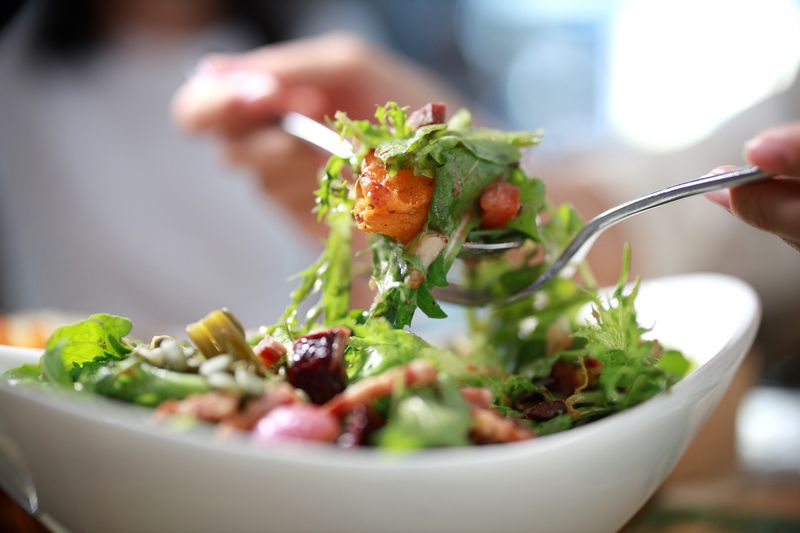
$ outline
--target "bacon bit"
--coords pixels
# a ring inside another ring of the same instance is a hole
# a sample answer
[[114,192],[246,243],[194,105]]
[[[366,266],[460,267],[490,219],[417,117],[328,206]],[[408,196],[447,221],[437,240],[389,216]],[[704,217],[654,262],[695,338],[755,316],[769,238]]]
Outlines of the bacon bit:
[[254,348],[255,353],[263,362],[266,367],[269,367],[279,361],[281,358],[287,354],[287,350],[285,346],[269,335],[266,335]]
[[573,394],[576,388],[583,384],[584,380],[576,374],[576,368],[569,362],[559,358],[553,365],[550,376],[553,380],[552,386],[548,387],[555,392],[562,395],[569,395]]
[[193,394],[182,400],[167,400],[159,405],[155,413],[156,418],[162,420],[171,415],[178,415],[191,416],[202,421],[216,423],[235,414],[239,406],[239,398],[234,394],[223,392],[211,392],[200,394]]
[[479,201],[481,209],[481,222],[480,227],[484,229],[491,229],[504,227],[515,217],[519,211],[521,206],[520,197],[520,192],[518,187],[502,180],[498,180],[487,186],[483,191]]
[[340,417],[344,416],[359,405],[366,405],[375,400],[392,394],[398,386],[422,386],[436,383],[438,378],[436,368],[430,363],[423,360],[415,360],[401,367],[393,368],[377,376],[365,379],[350,386],[341,393],[330,400],[322,406],[324,410]]
[[602,362],[596,359],[587,359],[583,362],[586,369],[586,375],[582,368],[562,359],[558,359],[554,364],[551,371],[551,377],[554,381],[550,387],[556,393],[567,396],[573,394],[577,389],[590,388],[595,387],[602,371]]
[[520,441],[531,439],[536,437],[535,433],[522,422],[504,417],[492,410],[480,408],[472,408],[473,423],[470,433],[471,439],[478,444],[491,444]]
[[424,176],[416,176],[411,169],[400,169],[395,176],[390,176],[383,161],[374,155],[374,150],[366,155],[362,164],[361,173],[355,185],[356,201],[352,212],[361,231],[384,234],[404,244],[410,242],[421,230],[427,219],[434,188],[434,180]]
[[446,112],[446,104],[441,102],[431,102],[411,113],[409,120],[410,127],[414,131],[424,126],[443,123],[445,122]]
[[523,415],[526,419],[537,421],[544,421],[552,419],[554,417],[567,411],[567,407],[564,401],[560,400],[548,400],[537,403],[527,409],[526,409]]
[[471,406],[479,408],[490,409],[494,399],[494,395],[491,390],[483,387],[465,387],[460,390],[463,397]]
[[596,359],[587,358],[584,362],[588,376],[587,388],[592,388],[597,385],[603,366],[602,362]]
[[257,397],[249,399],[240,411],[222,420],[220,430],[224,432],[236,430],[252,430],[255,426],[257,422],[275,408],[282,406],[290,405],[301,403],[295,389],[286,383],[280,383],[267,393]]

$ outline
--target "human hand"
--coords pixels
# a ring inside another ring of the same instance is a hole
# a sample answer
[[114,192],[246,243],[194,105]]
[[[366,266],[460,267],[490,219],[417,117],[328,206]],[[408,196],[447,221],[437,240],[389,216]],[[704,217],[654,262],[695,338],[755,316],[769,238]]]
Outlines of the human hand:
[[414,107],[436,99],[458,105],[458,98],[440,81],[424,70],[386,51],[347,34],[332,34],[260,48],[244,54],[211,56],[202,61],[196,72],[176,93],[172,106],[174,121],[186,131],[210,133],[220,141],[227,160],[254,173],[267,193],[290,209],[307,228],[309,223],[317,172],[327,155],[285,133],[275,125],[277,117],[289,111],[296,111],[320,120],[340,109],[357,119],[371,118],[377,105],[392,100]]
[[[800,178],[800,123],[793,123],[769,129],[759,134],[745,145],[745,156],[754,165],[776,176],[772,179],[727,190],[715,191],[706,195],[709,199],[723,207],[752,226],[777,235],[800,252]],[[720,167],[713,172],[728,170],[733,167]]]

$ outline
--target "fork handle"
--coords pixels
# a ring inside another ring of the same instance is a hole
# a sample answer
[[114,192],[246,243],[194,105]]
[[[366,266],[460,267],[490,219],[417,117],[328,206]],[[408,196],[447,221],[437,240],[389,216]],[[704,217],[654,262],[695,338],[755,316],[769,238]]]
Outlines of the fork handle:
[[513,296],[511,300],[517,300],[530,295],[539,289],[575,259],[582,259],[597,237],[606,229],[630,217],[659,206],[684,198],[720,189],[743,185],[771,178],[770,174],[754,166],[746,166],[714,175],[708,175],[662,189],[603,212],[589,221],[546,272],[529,287]]
[[606,211],[592,219],[586,226],[595,226],[594,231],[602,231],[632,216],[656,207],[684,198],[720,189],[734,187],[768,179],[772,175],[754,166],[744,166],[733,170],[713,175],[708,175],[665,188]]

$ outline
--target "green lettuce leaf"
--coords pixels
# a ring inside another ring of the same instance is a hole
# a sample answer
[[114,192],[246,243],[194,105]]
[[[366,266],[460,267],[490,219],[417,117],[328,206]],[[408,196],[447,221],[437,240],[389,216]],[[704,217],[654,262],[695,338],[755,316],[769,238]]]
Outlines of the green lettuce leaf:
[[96,314],[91,316],[86,320],[58,328],[50,337],[46,345],[46,353],[60,349],[60,357],[66,369],[99,360],[118,359],[124,358],[132,349],[123,339],[133,329],[130,319],[108,314]]
[[386,426],[377,434],[376,439],[379,446],[393,450],[411,450],[429,447],[448,446],[463,446],[469,444],[468,436],[472,422],[470,410],[454,382],[443,375],[438,386],[407,395],[398,401],[390,413]]
[[374,318],[363,324],[354,326],[345,357],[346,358],[348,378],[351,382],[382,373],[390,368],[404,364],[420,356],[422,350],[431,347],[425,340],[406,330],[395,329],[389,321],[383,318]]

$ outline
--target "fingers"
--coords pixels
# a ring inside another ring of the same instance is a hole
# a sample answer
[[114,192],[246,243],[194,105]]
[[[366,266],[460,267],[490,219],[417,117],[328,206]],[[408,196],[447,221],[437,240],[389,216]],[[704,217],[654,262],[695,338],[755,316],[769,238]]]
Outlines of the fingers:
[[228,162],[235,166],[246,168],[258,176],[262,188],[280,202],[286,204],[290,209],[295,208],[303,212],[309,211],[313,206],[313,190],[317,184],[318,170],[324,162],[324,155],[309,145],[290,136],[277,127],[260,129],[240,136],[226,137],[223,142],[224,155]]
[[368,66],[376,48],[357,37],[346,33],[329,33],[317,37],[292,41],[258,49],[237,58],[243,65],[269,72],[284,84],[328,86],[335,85],[346,80]]
[[197,72],[177,91],[172,103],[172,112],[175,122],[187,131],[196,132],[211,130],[234,132],[265,121],[271,116],[275,116],[283,112],[286,106],[286,97],[279,88],[277,80],[268,73],[235,69],[220,69],[210,63],[199,66]]
[[290,111],[296,111],[320,119],[331,111],[329,93],[333,87],[352,82],[358,70],[368,68],[370,48],[359,39],[343,34],[333,34],[320,37],[267,46],[248,53],[235,55],[213,55],[204,59],[191,77],[177,92],[172,103],[172,112],[175,122],[184,129],[191,132],[210,131],[235,133],[261,126],[267,121]]
[[[728,189],[723,189],[710,192],[705,194],[705,197],[727,210],[730,211],[730,197]],[[734,170],[738,167],[731,165],[724,165],[715,168],[705,176],[711,176]]]
[[776,179],[735,189],[731,192],[731,208],[733,212],[756,227],[775,233],[796,249],[800,250],[800,180],[794,179],[800,177],[800,123],[793,123],[765,130],[745,145],[745,155],[751,163],[773,174],[786,176],[786,179]]
[[[746,144],[745,154],[751,163],[779,177],[764,181],[727,190],[714,191],[705,196],[754,227],[774,234],[780,237],[796,249],[800,250],[800,180],[796,179],[800,174],[800,122],[770,129],[760,134]],[[711,174],[736,168],[727,166],[714,169]]]
[[773,174],[800,177],[800,123],[794,123],[766,130],[748,142],[745,147],[745,155],[751,163]]
[[796,248],[800,242],[800,180],[790,179],[773,179],[762,182],[739,187],[730,190],[730,210],[734,214],[755,227],[778,235]]

